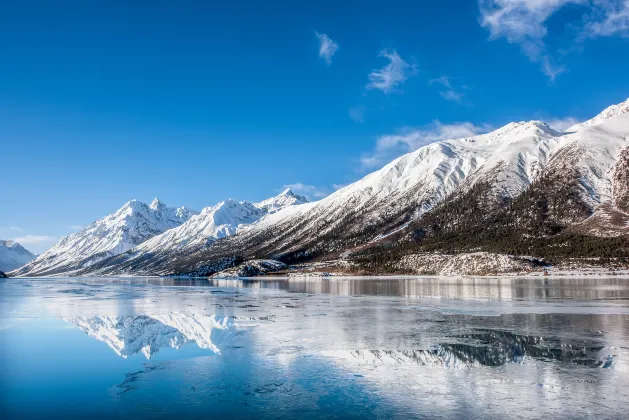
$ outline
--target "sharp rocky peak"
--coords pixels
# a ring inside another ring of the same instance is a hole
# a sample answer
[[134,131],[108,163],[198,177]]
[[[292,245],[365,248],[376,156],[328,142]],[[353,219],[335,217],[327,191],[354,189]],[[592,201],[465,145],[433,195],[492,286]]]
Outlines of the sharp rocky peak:
[[157,210],[166,207],[166,206],[163,202],[158,199],[160,198],[155,197],[152,201],[149,206],[152,210]]

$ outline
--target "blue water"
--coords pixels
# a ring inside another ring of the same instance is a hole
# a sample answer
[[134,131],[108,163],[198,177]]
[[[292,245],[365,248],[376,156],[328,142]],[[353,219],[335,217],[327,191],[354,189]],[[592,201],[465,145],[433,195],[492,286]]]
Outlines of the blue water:
[[461,279],[408,278],[390,279],[283,279],[260,281],[103,278],[83,279],[9,279],[0,281],[0,418],[170,417],[297,418],[625,418],[629,395],[629,280],[611,277],[594,279]]

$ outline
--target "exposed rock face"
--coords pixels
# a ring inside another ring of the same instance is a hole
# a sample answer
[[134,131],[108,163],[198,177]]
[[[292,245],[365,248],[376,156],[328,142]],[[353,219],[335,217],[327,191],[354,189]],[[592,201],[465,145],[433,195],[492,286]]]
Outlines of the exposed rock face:
[[4,272],[0,271],[0,278],[8,278],[8,277]]
[[614,207],[611,203],[607,202],[598,207],[592,216],[581,223],[577,224],[570,228],[571,231],[593,236],[604,238],[616,237],[624,235],[629,235],[629,214],[623,212]]
[[262,275],[286,269],[287,265],[281,262],[274,260],[250,260],[230,269],[224,270],[217,273],[212,276],[214,278],[227,278],[252,277]]
[[398,264],[399,269],[405,271],[410,271],[416,274],[447,275],[482,275],[519,272],[527,272],[543,269],[544,265],[542,261],[536,259],[497,254],[482,252],[470,253],[451,255],[432,253],[425,253],[409,255],[402,258]]
[[629,146],[621,152],[618,160],[615,166],[612,180],[613,196],[614,205],[620,210],[626,213],[629,213]]

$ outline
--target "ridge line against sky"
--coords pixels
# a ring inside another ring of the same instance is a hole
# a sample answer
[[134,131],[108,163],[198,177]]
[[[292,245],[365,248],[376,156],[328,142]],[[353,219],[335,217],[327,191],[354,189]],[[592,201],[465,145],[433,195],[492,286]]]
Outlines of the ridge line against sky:
[[88,3],[69,9],[41,1],[9,5],[0,19],[0,33],[16,41],[0,47],[9,64],[0,75],[0,136],[8,181],[0,185],[0,195],[13,205],[0,208],[0,239],[13,239],[39,254],[60,238],[116,210],[132,197],[146,202],[159,195],[170,206],[185,205],[198,210],[227,198],[255,201],[270,197],[286,187],[317,200],[401,155],[435,141],[484,133],[512,121],[539,119],[560,130],[598,114],[603,108],[629,97],[628,59],[619,52],[629,47],[629,0],[481,0],[477,2],[448,0],[437,4],[410,5],[395,1],[384,11],[372,2],[303,4],[238,2],[230,5],[204,5],[185,1],[176,6],[138,2],[130,7],[121,1]]

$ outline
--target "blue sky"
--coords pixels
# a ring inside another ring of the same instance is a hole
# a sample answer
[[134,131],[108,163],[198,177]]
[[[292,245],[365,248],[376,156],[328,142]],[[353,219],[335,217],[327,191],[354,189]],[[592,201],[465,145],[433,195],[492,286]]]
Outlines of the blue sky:
[[259,200],[277,193],[286,185],[295,185],[295,190],[315,199],[355,180],[398,155],[432,141],[486,131],[515,120],[542,119],[562,127],[568,121],[586,119],[629,96],[629,2],[625,0],[503,0],[418,2],[334,1],[241,1],[219,2],[179,1],[23,1],[3,4],[0,27],[0,152],[3,175],[0,185],[0,238],[17,238],[29,249],[40,253],[59,238],[113,211],[131,198],[148,201],[157,196],[169,205],[200,209],[224,199]]

